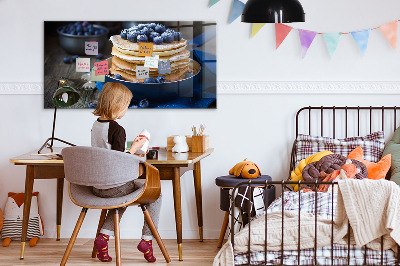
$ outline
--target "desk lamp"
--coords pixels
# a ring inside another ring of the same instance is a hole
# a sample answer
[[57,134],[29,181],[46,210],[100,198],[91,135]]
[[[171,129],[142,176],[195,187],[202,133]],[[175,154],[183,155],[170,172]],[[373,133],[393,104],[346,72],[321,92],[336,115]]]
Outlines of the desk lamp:
[[305,22],[305,16],[303,8],[301,4],[298,0],[248,0],[243,9],[241,21],[249,23],[280,23],[301,22]]
[[[58,81],[58,88],[55,92],[53,96],[52,101],[55,107],[54,110],[53,124],[52,133],[52,137],[48,138],[39,150],[38,154],[46,147],[50,148],[53,153],[53,141],[56,140],[74,147],[75,145],[64,140],[54,137],[56,118],[57,107],[68,107],[73,105],[78,102],[80,96],[78,92],[74,89],[66,84],[66,80],[63,79]],[[51,142],[49,145],[49,140]]]

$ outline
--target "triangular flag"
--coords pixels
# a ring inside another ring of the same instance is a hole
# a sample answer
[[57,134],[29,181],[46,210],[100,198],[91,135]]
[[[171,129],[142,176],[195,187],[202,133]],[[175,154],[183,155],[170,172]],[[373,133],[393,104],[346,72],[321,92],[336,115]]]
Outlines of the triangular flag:
[[284,24],[279,23],[275,23],[276,41],[276,49],[278,49],[278,48],[290,32],[292,29],[293,28]]
[[369,37],[370,33],[370,29],[365,29],[367,30],[357,31],[351,32],[351,33],[353,37],[360,49],[363,55],[365,54],[368,44]]
[[221,0],[210,0],[209,7],[211,7],[215,4]]
[[230,17],[229,22],[230,23],[231,23],[241,15],[244,7],[245,5],[244,3],[238,0],[233,0],[233,3]]
[[252,23],[252,31],[251,38],[253,38],[266,23]]
[[395,51],[397,47],[397,37],[398,25],[398,21],[392,21],[394,22],[387,23],[378,27],[383,34],[389,42]]
[[325,33],[323,35],[327,48],[331,58],[333,57],[335,51],[336,51],[339,41],[340,38],[342,34],[338,33]]
[[301,41],[302,51],[302,57],[304,58],[307,52],[315,37],[317,33],[317,32],[310,31],[299,29],[300,43]]

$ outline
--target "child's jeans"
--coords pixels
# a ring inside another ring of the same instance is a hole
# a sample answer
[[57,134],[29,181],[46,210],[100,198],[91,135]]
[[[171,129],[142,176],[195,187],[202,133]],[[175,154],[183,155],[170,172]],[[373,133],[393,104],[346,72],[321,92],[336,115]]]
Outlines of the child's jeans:
[[[94,195],[104,198],[108,198],[119,197],[124,196],[144,187],[144,182],[138,182],[137,180],[133,180],[123,185],[116,187],[107,189],[103,189],[93,188],[92,190]],[[155,202],[146,205],[147,208],[153,220],[156,227],[158,228],[159,218],[161,207],[162,201],[162,197],[161,193],[159,197]],[[101,233],[111,236],[114,236],[114,221],[113,217],[115,213],[115,209],[111,209],[113,210],[108,210],[106,218],[100,232]],[[142,239],[152,240],[152,233],[149,226],[145,220],[142,232]],[[127,207],[123,207],[118,209],[120,220]]]

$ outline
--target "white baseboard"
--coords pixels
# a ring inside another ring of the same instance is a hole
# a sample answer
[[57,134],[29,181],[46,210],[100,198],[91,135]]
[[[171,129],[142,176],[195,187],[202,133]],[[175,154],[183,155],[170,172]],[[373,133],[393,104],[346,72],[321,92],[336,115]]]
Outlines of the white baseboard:
[[[264,81],[242,81],[238,82],[234,81],[220,81],[218,84],[217,93],[220,94],[301,94],[400,94],[400,81],[322,81]],[[43,94],[43,83],[0,83],[0,95],[15,95],[23,94],[30,95]]]

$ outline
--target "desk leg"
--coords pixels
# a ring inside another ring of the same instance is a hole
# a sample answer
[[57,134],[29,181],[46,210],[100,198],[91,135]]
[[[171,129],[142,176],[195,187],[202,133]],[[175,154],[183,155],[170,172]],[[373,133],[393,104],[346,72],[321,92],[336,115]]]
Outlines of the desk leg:
[[181,201],[181,197],[180,176],[180,171],[179,167],[175,167],[173,168],[174,176],[172,181],[173,183],[174,207],[175,211],[176,228],[177,234],[178,251],[179,255],[179,261],[182,261],[182,222]]
[[21,243],[21,250],[20,259],[24,259],[24,254],[26,242],[28,227],[29,218],[31,203],[33,186],[34,182],[34,166],[30,165],[27,165],[26,171],[25,190],[24,199],[23,220],[22,224]]
[[203,225],[202,206],[202,199],[201,180],[201,174],[200,161],[196,163],[195,162],[193,171],[194,181],[195,192],[196,202],[198,220],[200,242],[203,242]]
[[57,181],[57,222],[57,241],[60,241],[60,234],[61,224],[62,212],[63,194],[64,182],[64,178],[58,178]]

